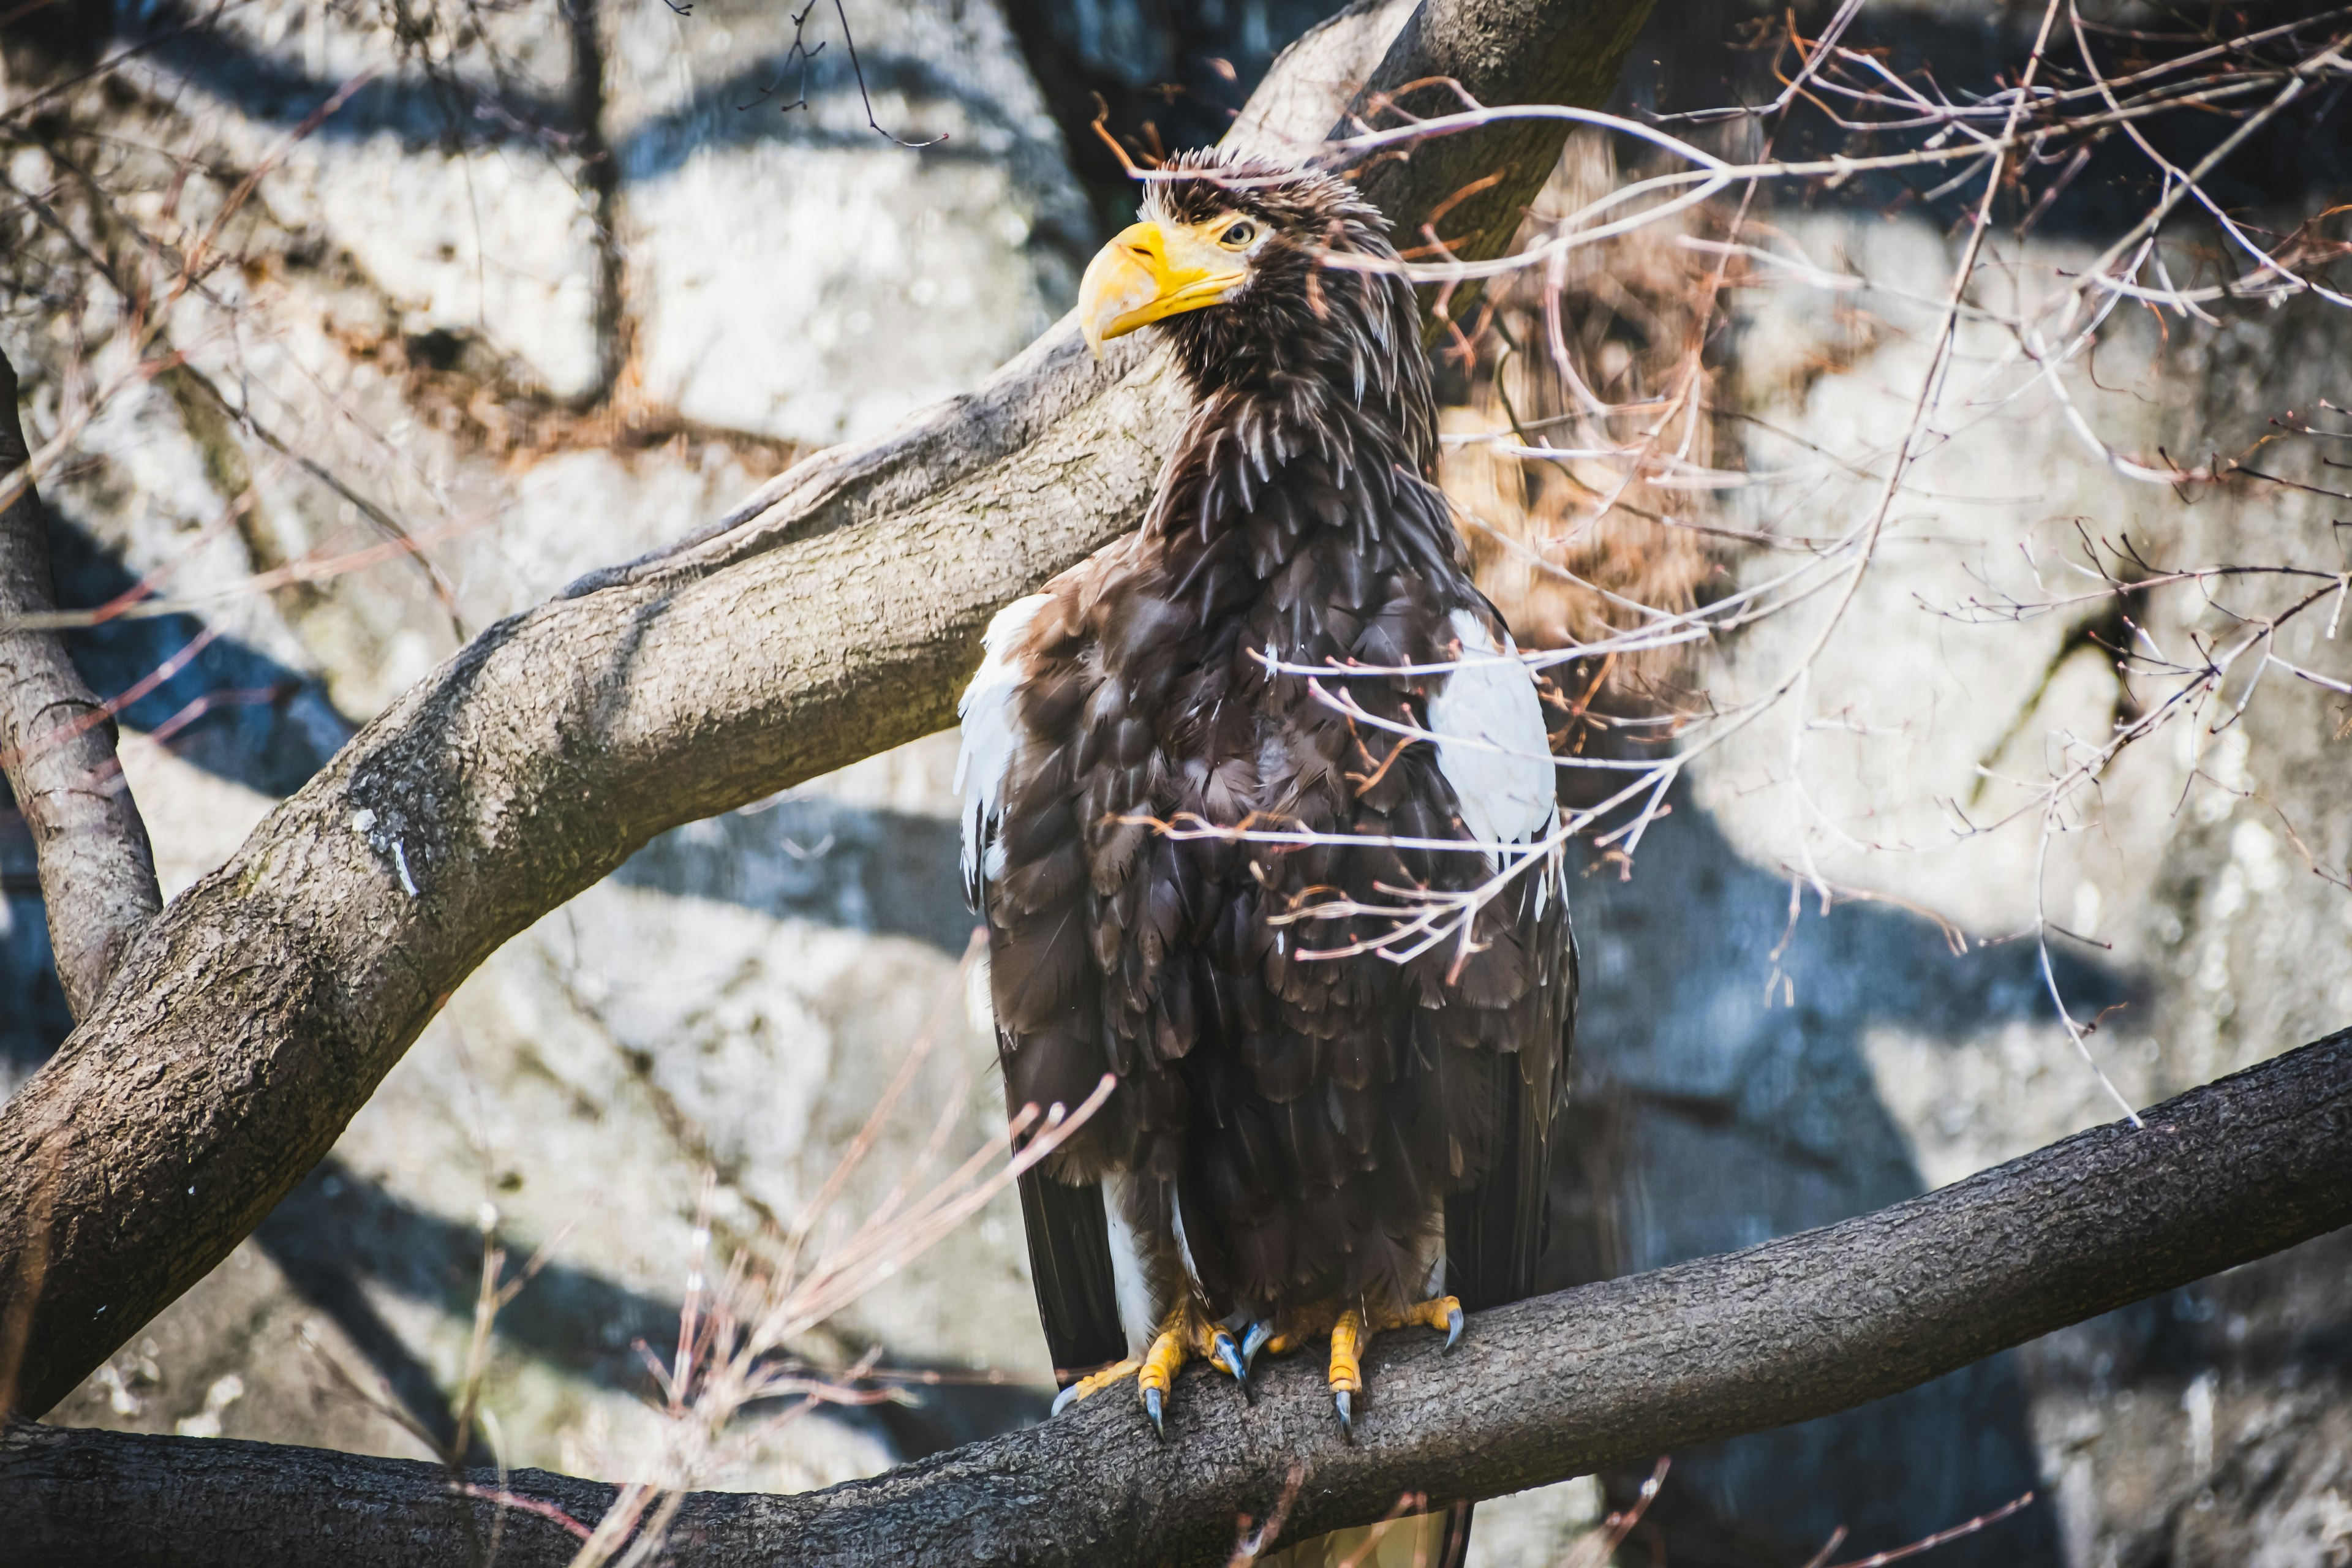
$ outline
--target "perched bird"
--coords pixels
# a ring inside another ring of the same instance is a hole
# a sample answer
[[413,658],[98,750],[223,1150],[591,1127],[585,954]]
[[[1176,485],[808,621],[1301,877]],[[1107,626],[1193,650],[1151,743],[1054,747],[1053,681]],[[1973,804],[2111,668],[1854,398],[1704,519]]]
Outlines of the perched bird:
[[1080,1103],[1108,1072],[1118,1082],[1102,1109],[1023,1183],[1027,1237],[1048,1343],[1074,1398],[1132,1376],[1156,1429],[1182,1363],[1200,1356],[1245,1382],[1254,1355],[1328,1339],[1328,1383],[1343,1428],[1362,1418],[1362,1350],[1375,1332],[1416,1324],[1458,1337],[1463,1311],[1526,1295],[1542,1237],[1549,1139],[1565,1074],[1577,980],[1550,758],[1538,687],[1495,609],[1472,584],[1448,506],[1433,483],[1438,427],[1415,302],[1381,216],[1332,174],[1200,153],[1178,158],[1085,274],[1078,315],[1092,344],[1150,326],[1198,400],[1139,530],[996,616],[961,707],[966,879],[986,925],[1002,1064],[1012,1106]]

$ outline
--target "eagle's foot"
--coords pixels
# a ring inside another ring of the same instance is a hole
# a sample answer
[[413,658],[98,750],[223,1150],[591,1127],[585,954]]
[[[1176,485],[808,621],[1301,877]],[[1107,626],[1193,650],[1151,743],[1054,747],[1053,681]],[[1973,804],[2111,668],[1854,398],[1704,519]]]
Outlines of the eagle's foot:
[[1206,1359],[1220,1366],[1246,1389],[1248,1370],[1239,1347],[1230,1333],[1207,1314],[1206,1310],[1188,1293],[1171,1310],[1140,1364],[1138,1381],[1144,1409],[1157,1435],[1163,1440],[1165,1400],[1176,1374],[1187,1359]]
[[1458,1299],[1444,1295],[1402,1307],[1349,1305],[1329,1301],[1284,1312],[1274,1331],[1262,1336],[1254,1325],[1248,1342],[1253,1354],[1259,1346],[1278,1355],[1324,1332],[1329,1335],[1328,1382],[1343,1434],[1351,1440],[1355,1398],[1363,1392],[1361,1356],[1374,1334],[1399,1327],[1422,1326],[1445,1331],[1447,1350],[1459,1341],[1464,1317]]
[[1450,1350],[1459,1341],[1463,1329],[1463,1310],[1457,1298],[1449,1295],[1435,1297],[1404,1308],[1376,1324],[1378,1330],[1399,1327],[1420,1326],[1444,1331],[1446,1338],[1444,1349]]
[[1052,1404],[1049,1414],[1057,1415],[1069,1405],[1115,1383],[1138,1373],[1143,1363],[1139,1360],[1129,1358],[1105,1367],[1076,1381],[1058,1394]]

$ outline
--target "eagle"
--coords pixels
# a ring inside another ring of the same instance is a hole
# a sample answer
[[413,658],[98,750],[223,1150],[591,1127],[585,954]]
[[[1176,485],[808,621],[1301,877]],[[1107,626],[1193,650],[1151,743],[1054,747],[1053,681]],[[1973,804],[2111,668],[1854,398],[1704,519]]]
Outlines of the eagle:
[[1538,681],[1471,575],[1448,503],[1434,484],[1438,421],[1415,300],[1381,214],[1332,173],[1210,153],[1181,154],[1150,178],[1139,221],[1108,243],[1084,274],[1077,317],[1090,345],[1150,328],[1196,400],[1138,530],[996,615],[960,708],[966,888],[986,927],[990,984],[1009,1106],[1076,1106],[1112,1075],[1102,1106],[1021,1183],[1032,1274],[1065,1405],[1134,1377],[1144,1415],[1162,1437],[1176,1373],[1202,1358],[1245,1384],[1255,1356],[1327,1342],[1328,1385],[1342,1431],[1369,1417],[1362,1358],[1373,1334],[1419,1325],[1457,1340],[1465,1312],[1527,1295],[1543,1239],[1550,1139],[1566,1081],[1577,982],[1551,754]]

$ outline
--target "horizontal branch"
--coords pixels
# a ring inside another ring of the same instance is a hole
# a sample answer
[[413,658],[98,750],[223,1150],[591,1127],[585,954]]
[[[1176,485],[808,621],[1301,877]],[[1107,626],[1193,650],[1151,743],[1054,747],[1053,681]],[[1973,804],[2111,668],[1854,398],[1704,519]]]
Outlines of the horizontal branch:
[[[490,627],[375,720],[219,868],[173,901],[132,945],[106,995],[57,1055],[0,1111],[0,1316],[25,1332],[16,1407],[37,1414],[62,1397],[131,1333],[221,1261],[319,1159],[447,996],[498,945],[613,870],[653,837],[946,726],[990,614],[1133,526],[1186,409],[1163,362],[1131,343],[1098,367],[1066,321],[972,394],[933,406],[876,443],[818,454],[688,546],[583,581],[556,599]],[[1535,101],[1605,92],[1651,0],[1423,0],[1424,27],[1470,89],[1491,102]],[[1376,57],[1375,87],[1428,73],[1412,50],[1389,50],[1374,4],[1348,13],[1279,59],[1247,121],[1260,145],[1292,148],[1318,138]],[[1381,175],[1388,211],[1408,231],[1454,194],[1450,163]],[[1497,189],[1529,201],[1558,154],[1518,151]],[[1537,9],[1557,22],[1522,37]]]
[[[2000,1350],[2352,1223],[2352,1030],[2150,1109],[2143,1130],[2113,1122],[1905,1204],[1746,1249],[1477,1313],[1456,1350],[1440,1353],[1433,1336],[1400,1331],[1376,1342],[1366,1368],[1370,1399],[1352,1445],[1340,1441],[1314,1356],[1262,1360],[1254,1404],[1204,1367],[1189,1368],[1174,1393],[1166,1444],[1156,1443],[1129,1399],[1107,1393],[1037,1427],[973,1444],[877,1477],[799,1496],[696,1493],[681,1508],[667,1561],[703,1568],[806,1563],[842,1568],[920,1563],[1190,1565],[1224,1563],[1244,1516],[1264,1518],[1296,1465],[1302,1479],[1286,1540],[1381,1518],[1408,1489],[1434,1502],[1489,1497],[1834,1411],[1910,1388]],[[341,1568],[432,1568],[462,1560],[467,1530],[488,1531],[492,1504],[455,1499],[436,1467],[265,1445],[18,1426],[0,1439],[0,1533],[26,1568],[92,1562],[202,1568],[334,1562]],[[509,1492],[592,1524],[613,1499],[612,1487],[527,1470],[506,1479]],[[499,1559],[504,1568],[567,1563],[575,1542],[544,1514],[509,1513]]]
[[[148,835],[119,765],[114,721],[79,673],[54,631],[0,630],[0,768],[35,842],[53,960],[69,1007],[80,1018],[96,1004],[130,939],[163,906]],[[56,609],[46,514],[36,489],[27,482],[0,512],[0,627]],[[27,464],[29,452],[17,408],[20,384],[13,366],[0,354],[0,481]]]

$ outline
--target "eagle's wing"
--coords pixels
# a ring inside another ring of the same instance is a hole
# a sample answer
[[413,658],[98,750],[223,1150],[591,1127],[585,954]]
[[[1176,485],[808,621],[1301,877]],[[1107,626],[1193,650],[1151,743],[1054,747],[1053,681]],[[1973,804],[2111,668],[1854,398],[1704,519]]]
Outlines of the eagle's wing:
[[[1473,1310],[1521,1299],[1531,1292],[1546,1231],[1552,1127],[1567,1082],[1578,983],[1577,955],[1568,915],[1562,857],[1556,849],[1524,869],[1504,898],[1536,971],[1515,1023],[1518,1072],[1495,1074],[1495,1124],[1501,1131],[1485,1178],[1447,1199],[1445,1214],[1447,1290]],[[1463,663],[1428,700],[1428,728],[1438,736],[1438,764],[1474,837],[1497,844],[1531,843],[1549,832],[1557,819],[1557,782],[1535,680],[1501,624],[1466,608],[1451,616],[1463,647]]]
[[[1122,1325],[1105,1192],[1099,1184],[1069,1185],[1033,1169],[1019,1183],[1033,1279],[1058,1382],[1129,1354],[1129,1334]],[[1001,844],[1003,792],[1022,739],[1015,701],[1021,676],[1013,651],[1048,596],[1041,594],[1016,601],[996,615],[983,637],[984,661],[959,702],[961,742],[955,784],[963,800],[962,870],[968,901],[984,916],[990,883],[1004,868]]]
[[1528,1036],[1517,1053],[1519,1072],[1496,1075],[1496,1124],[1503,1130],[1486,1176],[1474,1187],[1447,1198],[1445,1215],[1448,1293],[1457,1296],[1469,1311],[1522,1300],[1534,1290],[1538,1262],[1548,1239],[1548,1198],[1553,1129],[1568,1082],[1578,984],[1578,954],[1562,899],[1553,896],[1541,915],[1523,915],[1523,929],[1534,928],[1538,961],[1538,1005],[1530,1009]]
[[1020,1178],[1019,1186],[1034,1289],[1057,1385],[1065,1385],[1087,1372],[1131,1354],[1130,1338],[1121,1321],[1104,1189],[1099,1184],[1074,1186],[1056,1181],[1034,1168]]

